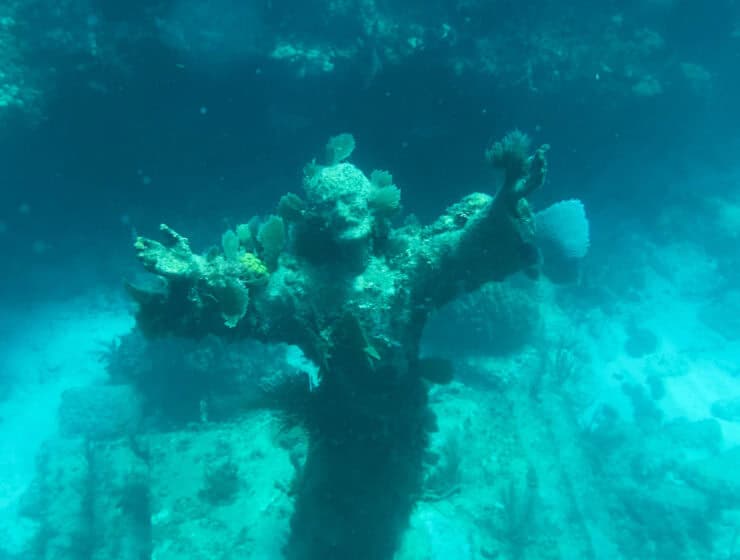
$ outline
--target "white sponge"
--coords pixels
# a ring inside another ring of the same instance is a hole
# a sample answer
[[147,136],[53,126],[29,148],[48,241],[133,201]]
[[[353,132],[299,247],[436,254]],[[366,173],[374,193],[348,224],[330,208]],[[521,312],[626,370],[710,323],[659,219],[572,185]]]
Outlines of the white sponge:
[[552,245],[562,252],[563,256],[573,259],[583,258],[587,253],[590,245],[589,226],[583,203],[577,199],[571,199],[558,202],[535,214],[536,232],[539,242]]

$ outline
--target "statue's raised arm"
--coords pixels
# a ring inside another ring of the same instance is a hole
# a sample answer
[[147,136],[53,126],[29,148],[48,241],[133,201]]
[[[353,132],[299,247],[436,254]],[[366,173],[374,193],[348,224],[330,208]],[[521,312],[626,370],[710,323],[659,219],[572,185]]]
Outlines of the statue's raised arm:
[[200,254],[194,252],[187,239],[167,226],[161,225],[162,242],[140,237],[134,243],[139,260],[157,279],[145,285],[130,285],[130,291],[139,304],[138,323],[146,333],[197,336],[212,333],[299,344],[310,357],[323,363],[322,353],[332,344],[332,331],[350,316],[362,331],[367,353],[380,356],[402,343],[414,352],[428,311],[490,280],[498,280],[537,263],[533,216],[525,197],[545,182],[546,168],[546,145],[529,154],[529,138],[515,131],[488,149],[487,156],[493,165],[503,171],[503,183],[495,194],[473,193],[447,209],[433,224],[423,227],[411,220],[399,227],[392,227],[400,210],[400,192],[388,172],[374,171],[369,177],[346,160],[355,144],[350,135],[340,135],[329,140],[325,165],[313,162],[304,169],[304,197],[288,193],[280,199],[276,213],[265,219],[254,218],[223,235],[219,246]]

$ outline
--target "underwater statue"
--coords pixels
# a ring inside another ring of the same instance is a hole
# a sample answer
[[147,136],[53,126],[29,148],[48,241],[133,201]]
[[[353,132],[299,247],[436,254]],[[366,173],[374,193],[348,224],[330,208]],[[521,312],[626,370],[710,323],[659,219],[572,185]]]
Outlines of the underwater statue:
[[369,177],[347,160],[355,145],[348,133],[331,138],[323,163],[311,162],[304,170],[303,195],[287,194],[280,199],[273,216],[253,220],[223,234],[220,246],[200,255],[192,250],[188,239],[162,224],[160,241],[139,237],[134,244],[140,261],[153,276],[150,284],[129,287],[138,304],[137,325],[148,336],[172,334],[193,338],[213,334],[231,339],[247,337],[296,345],[318,366],[319,376],[311,383],[308,403],[300,412],[310,438],[307,459],[299,478],[286,558],[293,559],[320,558],[391,559],[420,490],[426,435],[436,422],[426,403],[429,383],[449,381],[452,369],[441,360],[419,358],[419,345],[425,322],[432,312],[463,293],[521,271],[536,273],[540,259],[536,216],[525,197],[543,185],[547,174],[546,145],[531,152],[529,138],[516,130],[491,147],[485,156],[504,176],[500,187],[493,194],[473,193],[451,206],[433,223],[421,226],[414,218],[400,219],[400,193],[388,172],[374,171]]

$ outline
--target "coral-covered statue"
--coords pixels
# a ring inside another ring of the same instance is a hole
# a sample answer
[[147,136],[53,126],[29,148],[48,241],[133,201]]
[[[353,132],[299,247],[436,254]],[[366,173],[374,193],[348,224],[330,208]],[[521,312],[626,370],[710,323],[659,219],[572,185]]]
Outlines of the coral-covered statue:
[[494,196],[475,192],[452,206],[432,224],[424,227],[411,219],[395,227],[401,195],[388,172],[374,171],[369,178],[347,160],[355,144],[350,134],[330,139],[325,166],[314,162],[305,167],[303,197],[288,193],[280,199],[275,215],[252,221],[224,234],[220,248],[196,255],[186,238],[162,224],[163,243],[139,237],[135,245],[140,260],[159,280],[149,286],[129,288],[139,305],[137,324],[148,335],[172,333],[195,337],[211,333],[295,344],[320,367],[320,385],[313,388],[304,415],[312,441],[299,483],[287,558],[391,558],[418,492],[427,431],[435,425],[427,405],[427,380],[443,381],[450,373],[440,360],[419,359],[420,338],[429,313],[464,292],[519,271],[537,268],[536,219],[525,197],[545,182],[547,145],[529,153],[529,140],[523,133],[513,131],[486,153],[492,164],[503,171],[503,183]]

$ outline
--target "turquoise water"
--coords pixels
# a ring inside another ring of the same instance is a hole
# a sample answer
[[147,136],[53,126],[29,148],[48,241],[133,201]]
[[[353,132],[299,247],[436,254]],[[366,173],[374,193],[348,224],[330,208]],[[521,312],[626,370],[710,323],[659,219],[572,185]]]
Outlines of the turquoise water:
[[737,64],[740,57],[740,4],[731,0],[636,0],[631,2],[318,0],[314,2],[238,0],[8,0],[0,6],[0,499],[0,560],[125,560],[345,560],[740,560],[740,160]]

